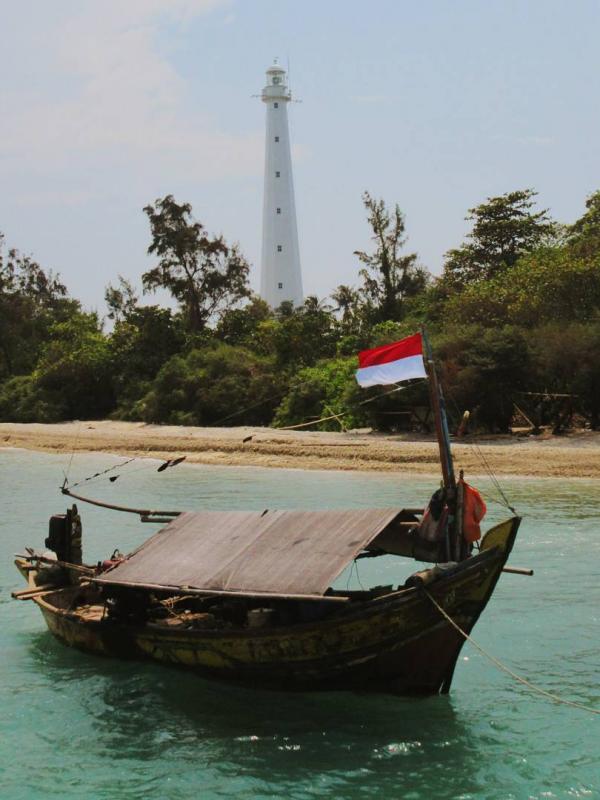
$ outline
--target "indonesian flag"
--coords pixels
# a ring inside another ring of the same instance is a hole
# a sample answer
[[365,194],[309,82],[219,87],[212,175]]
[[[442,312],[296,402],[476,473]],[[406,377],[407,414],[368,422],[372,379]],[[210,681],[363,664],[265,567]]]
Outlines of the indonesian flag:
[[391,384],[412,379],[427,377],[423,359],[422,339],[421,334],[417,333],[398,342],[359,352],[359,368],[356,373],[356,379],[361,387],[368,387],[376,385]]

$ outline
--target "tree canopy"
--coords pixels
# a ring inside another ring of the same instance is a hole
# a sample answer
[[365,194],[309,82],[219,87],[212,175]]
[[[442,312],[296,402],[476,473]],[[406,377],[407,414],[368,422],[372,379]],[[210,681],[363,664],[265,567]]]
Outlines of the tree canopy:
[[404,216],[397,204],[390,213],[382,199],[377,200],[366,191],[363,195],[363,202],[367,212],[367,219],[372,231],[372,240],[375,246],[373,252],[369,253],[359,250],[354,252],[364,266],[360,271],[362,282],[361,292],[366,303],[372,311],[375,320],[402,318],[404,300],[422,291],[428,283],[428,272],[422,267],[418,266],[418,257],[416,253],[402,254],[402,249],[406,243]]
[[463,288],[473,282],[495,278],[516,264],[520,257],[541,245],[555,232],[556,225],[550,220],[547,210],[534,211],[536,193],[532,188],[509,192],[500,196],[488,198],[486,202],[470,209],[466,219],[473,222],[472,230],[467,236],[467,242],[445,254],[444,278],[447,285],[453,288]]
[[237,245],[228,246],[222,236],[209,236],[201,223],[193,220],[191,207],[189,203],[178,204],[170,194],[143,209],[150,222],[152,241],[147,252],[159,257],[158,265],[142,275],[144,289],[151,292],[159,288],[167,289],[180,305],[192,332],[200,332],[220,313],[250,295],[248,284],[249,264],[241,254]]
[[108,324],[69,295],[59,276],[0,240],[0,420],[43,421],[110,416],[123,419],[206,425],[257,424],[287,426],[327,417],[321,428],[365,426],[386,430],[405,424],[411,409],[428,405],[422,384],[391,394],[376,387],[364,393],[353,379],[359,350],[399,340],[425,323],[439,361],[452,427],[468,408],[476,430],[507,431],[518,407],[542,423],[551,405],[544,398],[554,393],[567,398],[581,422],[600,429],[600,191],[589,196],[582,217],[569,225],[554,224],[546,210],[536,210],[536,192],[527,188],[491,198],[469,210],[472,228],[465,241],[447,253],[443,276],[434,279],[419,263],[417,253],[406,253],[405,220],[397,204],[390,209],[367,192],[363,198],[373,242],[372,251],[355,250],[361,266],[359,286],[341,285],[331,292],[331,301],[310,294],[299,308],[288,302],[273,310],[247,287],[249,265],[236,246],[230,247],[221,236],[210,236],[192,214],[191,206],[168,195],[145,208],[150,224],[150,252],[159,262],[140,278],[145,292],[165,288],[177,302],[175,308],[144,304],[133,281],[121,276],[105,290]]

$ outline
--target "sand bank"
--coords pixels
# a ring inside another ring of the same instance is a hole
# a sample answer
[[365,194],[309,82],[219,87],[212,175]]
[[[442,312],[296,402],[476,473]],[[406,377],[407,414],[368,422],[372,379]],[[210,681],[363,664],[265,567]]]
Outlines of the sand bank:
[[[30,424],[0,423],[0,446],[55,452],[107,452],[129,455],[163,458],[185,455],[190,463],[315,469],[389,471],[425,474],[438,474],[437,444],[431,438],[412,435],[387,435],[364,432],[348,433],[281,431],[265,428],[210,428],[152,425],[128,422],[91,421],[54,424]],[[480,452],[488,460],[498,475],[600,478],[600,433],[583,432],[565,437],[497,437],[462,440],[454,445],[455,463],[470,475],[485,473]]]

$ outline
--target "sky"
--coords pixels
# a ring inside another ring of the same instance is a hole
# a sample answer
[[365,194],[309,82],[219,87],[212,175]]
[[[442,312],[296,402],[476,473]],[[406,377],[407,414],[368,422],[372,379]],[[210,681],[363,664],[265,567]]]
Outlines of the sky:
[[258,97],[273,57],[290,66],[291,89],[300,102],[289,105],[297,212],[305,293],[325,297],[341,283],[357,284],[359,265],[353,251],[369,247],[369,231],[361,198],[363,190],[400,206],[406,216],[407,245],[433,273],[440,273],[445,251],[460,244],[467,230],[466,211],[491,196],[529,186],[539,191],[539,203],[560,221],[571,222],[583,213],[586,196],[600,187],[600,3],[595,0],[422,0],[74,0],[0,0],[0,227],[7,244],[35,257],[43,266],[59,272],[72,295],[104,314],[104,288],[121,274],[139,286],[141,274],[155,263],[146,253],[151,238],[143,207],[168,193],[192,205],[195,217],[210,231],[238,243],[251,264],[252,287],[259,285],[265,110]]

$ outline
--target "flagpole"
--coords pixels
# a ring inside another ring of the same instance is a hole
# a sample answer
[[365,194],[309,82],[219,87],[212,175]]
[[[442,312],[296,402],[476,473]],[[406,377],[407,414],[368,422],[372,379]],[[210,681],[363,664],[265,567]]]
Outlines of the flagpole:
[[441,464],[444,487],[450,496],[449,499],[454,497],[456,485],[450,442],[445,403],[441,387],[439,383],[431,348],[425,329],[421,327],[421,332],[426,354],[425,363],[429,378],[429,388],[432,408],[434,413],[434,417]]

